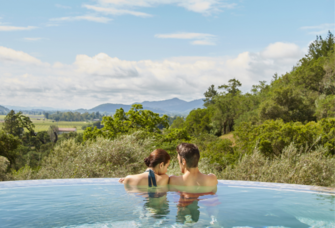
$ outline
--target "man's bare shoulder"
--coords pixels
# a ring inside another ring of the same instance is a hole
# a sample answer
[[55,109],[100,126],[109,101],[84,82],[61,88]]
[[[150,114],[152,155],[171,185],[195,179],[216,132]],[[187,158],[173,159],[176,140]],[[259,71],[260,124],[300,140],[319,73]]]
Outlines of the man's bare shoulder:
[[218,183],[218,182],[217,178],[215,174],[210,173],[210,174],[207,175],[207,178],[210,185],[217,185]]

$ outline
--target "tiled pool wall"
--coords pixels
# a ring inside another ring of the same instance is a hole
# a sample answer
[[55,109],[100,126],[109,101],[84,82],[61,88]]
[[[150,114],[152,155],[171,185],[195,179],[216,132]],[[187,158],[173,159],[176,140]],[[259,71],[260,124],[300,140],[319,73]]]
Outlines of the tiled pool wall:
[[[50,179],[34,180],[12,181],[6,181],[0,182],[0,189],[16,188],[33,187],[61,186],[74,185],[113,185],[120,184],[118,181],[119,178],[84,178],[82,179]],[[219,180],[219,186],[223,186],[235,188],[245,188],[266,189],[280,191],[296,191],[310,193],[314,193],[331,195],[335,195],[335,188],[323,187],[306,185],[288,184],[279,183],[263,182],[244,181],[228,180]]]

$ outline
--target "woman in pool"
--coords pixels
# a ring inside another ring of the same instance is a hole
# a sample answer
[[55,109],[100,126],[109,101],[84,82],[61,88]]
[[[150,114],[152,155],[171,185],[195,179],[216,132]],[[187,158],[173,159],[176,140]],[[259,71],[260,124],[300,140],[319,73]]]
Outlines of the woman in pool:
[[129,175],[125,178],[122,178],[118,181],[126,185],[141,186],[155,187],[160,186],[167,186],[170,176],[166,175],[167,169],[170,163],[170,156],[165,150],[161,149],[156,149],[146,158],[143,160],[148,168],[145,172],[140,174],[134,175]]

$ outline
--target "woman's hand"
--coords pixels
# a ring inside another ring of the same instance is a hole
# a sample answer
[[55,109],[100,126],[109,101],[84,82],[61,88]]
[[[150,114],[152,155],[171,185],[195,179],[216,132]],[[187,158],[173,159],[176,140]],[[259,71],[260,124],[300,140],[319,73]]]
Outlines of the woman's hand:
[[126,178],[121,178],[118,180],[119,183],[123,183],[125,179]]

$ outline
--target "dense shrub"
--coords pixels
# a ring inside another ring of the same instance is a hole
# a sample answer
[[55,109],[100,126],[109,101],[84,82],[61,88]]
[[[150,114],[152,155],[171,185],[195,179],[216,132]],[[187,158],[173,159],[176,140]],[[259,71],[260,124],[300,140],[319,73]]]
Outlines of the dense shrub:
[[296,184],[313,185],[322,186],[335,187],[335,158],[333,157],[326,156],[327,152],[326,148],[319,146],[312,152],[304,153],[303,148],[298,149],[293,142],[289,146],[284,148],[281,155],[273,159],[266,158],[257,148],[253,154],[245,155],[235,167],[230,166],[221,173],[217,173],[218,177],[223,179],[252,181],[271,182]]
[[0,181],[3,181],[11,179],[11,177],[10,173],[7,172],[8,168],[10,164],[9,160],[6,157],[0,156]]
[[239,156],[238,154],[232,146],[232,142],[230,140],[226,139],[222,139],[218,138],[218,139],[214,141],[209,143],[206,147],[206,150],[202,151],[201,153],[201,157],[203,158],[207,158],[209,163],[214,165],[212,166],[214,166],[216,170],[221,171],[228,165],[230,165],[234,164],[237,160]]
[[327,118],[329,119],[323,119],[317,123],[313,122],[310,122],[305,125],[299,122],[293,122],[285,123],[281,120],[269,120],[260,125],[254,125],[245,122],[238,127],[235,133],[238,137],[238,143],[241,148],[250,154],[257,145],[261,153],[267,156],[276,156],[280,155],[282,150],[293,141],[298,148],[304,147],[305,151],[311,150],[315,149],[317,145],[322,145],[328,149],[328,152],[334,154],[334,135],[335,119]]
[[151,153],[154,148],[152,146],[152,139],[146,139],[142,140],[138,138],[138,134],[135,133],[131,135],[123,135],[113,140],[108,139],[98,138],[95,142],[89,141],[84,145],[76,143],[74,139],[70,139],[66,141],[61,142],[61,144],[55,147],[48,157],[43,160],[41,168],[35,171],[27,166],[14,173],[15,180],[28,179],[76,178],[120,177],[130,174],[142,172],[145,168],[143,160],[146,157]]

